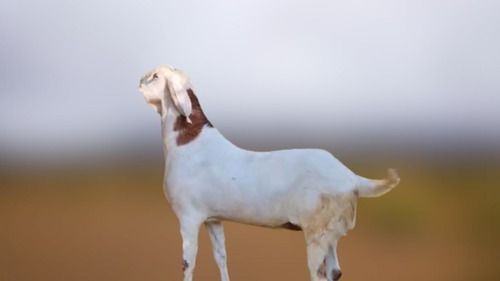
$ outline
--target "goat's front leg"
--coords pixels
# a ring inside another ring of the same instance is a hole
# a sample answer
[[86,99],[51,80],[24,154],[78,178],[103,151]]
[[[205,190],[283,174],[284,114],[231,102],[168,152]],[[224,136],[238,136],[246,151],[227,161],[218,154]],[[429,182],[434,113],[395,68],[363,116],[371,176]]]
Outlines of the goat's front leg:
[[220,273],[222,281],[229,281],[229,277],[227,267],[227,258],[225,244],[225,239],[223,226],[220,221],[214,221],[212,222],[206,222],[205,224],[207,228],[212,244],[214,258],[218,266]]
[[188,216],[179,218],[180,224],[182,240],[183,258],[183,263],[182,263],[184,274],[184,281],[192,281],[193,272],[195,267],[196,262],[196,258],[198,247],[198,238],[199,228],[203,220]]

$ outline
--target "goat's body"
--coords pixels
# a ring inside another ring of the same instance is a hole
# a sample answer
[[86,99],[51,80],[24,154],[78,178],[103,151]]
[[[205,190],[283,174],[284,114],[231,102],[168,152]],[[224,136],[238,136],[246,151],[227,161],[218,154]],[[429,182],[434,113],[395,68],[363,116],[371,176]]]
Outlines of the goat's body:
[[174,211],[182,213],[191,212],[209,219],[221,219],[272,227],[277,227],[290,223],[297,225],[302,225],[301,217],[315,210],[321,197],[327,195],[335,196],[340,194],[351,193],[355,190],[357,176],[327,151],[316,149],[297,149],[262,152],[249,151],[238,148],[228,141],[214,128],[205,128],[195,142],[179,148],[167,156],[165,175],[165,191],[168,198],[177,198],[171,201]]
[[294,230],[303,230],[307,245],[308,265],[312,281],[337,281],[341,275],[336,253],[337,240],[354,226],[357,197],[377,197],[391,190],[400,180],[395,171],[389,170],[389,177],[383,180],[373,180],[357,176],[327,151],[316,149],[296,149],[261,152],[248,151],[234,145],[215,129],[205,116],[187,78],[179,71],[170,67],[159,67],[142,78],[140,88],[146,100],[162,116],[162,133],[165,157],[165,175],[164,186],[165,194],[178,218],[183,242],[183,257],[184,281],[191,281],[196,259],[199,227],[205,223],[213,246],[214,257],[221,273],[221,281],[230,281],[227,270],[223,228],[220,220],[226,220],[274,228],[282,227]]

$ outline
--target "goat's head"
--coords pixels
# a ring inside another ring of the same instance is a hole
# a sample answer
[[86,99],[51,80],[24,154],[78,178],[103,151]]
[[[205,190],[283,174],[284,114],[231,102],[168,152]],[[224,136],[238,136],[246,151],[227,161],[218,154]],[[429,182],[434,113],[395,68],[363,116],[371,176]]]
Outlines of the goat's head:
[[160,114],[165,111],[167,107],[171,106],[180,114],[186,117],[189,123],[190,121],[189,116],[191,115],[192,109],[192,105],[187,91],[191,88],[191,85],[188,76],[181,71],[170,66],[159,66],[142,77],[140,81],[139,90],[143,95],[147,103],[155,109]]

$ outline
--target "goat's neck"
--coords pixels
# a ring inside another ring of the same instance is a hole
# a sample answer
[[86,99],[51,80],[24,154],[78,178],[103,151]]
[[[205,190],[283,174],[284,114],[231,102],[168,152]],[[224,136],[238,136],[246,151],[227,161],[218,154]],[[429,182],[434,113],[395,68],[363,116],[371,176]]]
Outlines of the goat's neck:
[[188,91],[192,106],[192,112],[190,116],[191,123],[188,122],[185,116],[181,115],[171,102],[167,102],[163,107],[162,122],[162,135],[165,158],[167,157],[169,152],[188,144],[195,140],[202,132],[202,131],[213,127],[212,125],[208,120],[205,115],[196,96],[190,88]]
[[163,149],[165,160],[167,157],[169,151],[175,150],[176,142],[176,135],[177,135],[174,131],[174,127],[175,121],[180,114],[176,112],[174,108],[167,107],[162,110],[166,110],[161,119],[161,128],[163,145]]

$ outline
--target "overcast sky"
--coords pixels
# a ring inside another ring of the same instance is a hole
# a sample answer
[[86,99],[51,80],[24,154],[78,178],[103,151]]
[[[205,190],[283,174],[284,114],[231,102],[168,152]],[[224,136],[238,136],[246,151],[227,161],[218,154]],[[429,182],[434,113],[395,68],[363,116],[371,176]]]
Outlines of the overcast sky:
[[0,3],[0,153],[23,153],[71,151],[97,151],[130,145],[148,145],[160,141],[159,118],[144,102],[137,89],[139,79],[146,71],[159,64],[170,64],[182,69],[190,75],[206,113],[213,123],[233,141],[250,144],[257,142],[287,145],[287,140],[293,139],[305,146],[374,138],[400,139],[421,138],[445,142],[465,139],[485,145],[500,143],[500,2],[481,0],[400,0],[320,1],[316,0],[191,1],[144,0],[138,1],[73,1],[51,0],[39,1],[5,0]]

